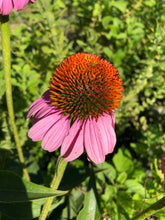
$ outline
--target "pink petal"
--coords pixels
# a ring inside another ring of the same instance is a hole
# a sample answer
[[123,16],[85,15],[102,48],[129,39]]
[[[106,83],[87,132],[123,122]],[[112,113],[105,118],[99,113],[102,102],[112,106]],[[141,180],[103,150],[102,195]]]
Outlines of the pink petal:
[[39,101],[41,102],[35,105],[31,108],[29,110],[27,117],[28,118],[31,116],[35,116],[35,114],[41,110],[43,110],[41,109],[45,107],[49,108],[49,107],[45,102],[41,101]]
[[41,98],[43,97],[41,97],[37,99],[31,104],[29,109],[30,109],[41,102],[46,102]]
[[42,142],[42,148],[50,152],[55,151],[62,143],[64,139],[68,134],[68,133],[70,126],[70,120],[65,116],[64,116],[54,124],[48,131],[45,135]]
[[30,0],[13,0],[14,6],[14,7],[16,11],[21,10],[26,6],[29,1]]
[[2,1],[4,0],[0,0],[0,15],[2,12]]
[[57,113],[62,113],[59,111],[55,108],[54,108],[51,106],[45,105],[47,106],[45,106],[36,113],[33,118],[33,124],[37,123],[37,122],[43,118],[49,116],[47,115],[51,115]]
[[[115,115],[114,111],[111,112],[112,124],[113,129],[115,126]],[[109,115],[106,116],[109,117]],[[106,115],[106,114],[105,113],[105,115]]]
[[64,116],[61,115],[56,113],[57,114],[53,114],[46,117],[42,119],[33,125],[31,129],[29,130],[28,135],[33,141],[38,141],[42,140],[44,136],[47,132],[50,128],[51,130],[52,125],[53,125]]
[[47,90],[42,96],[42,97],[34,101],[31,105],[29,109],[29,111],[27,117],[28,118],[33,115],[34,116],[38,111],[42,111],[43,107],[44,108],[44,112],[46,107],[48,111],[48,109],[52,110],[50,109],[55,109],[55,106],[51,105],[49,93],[49,90]]
[[84,135],[85,148],[89,159],[96,163],[96,164],[101,163],[105,161],[105,157],[103,149],[103,141],[100,129],[99,128],[95,118],[94,118],[86,120],[86,123],[84,127],[85,134]]
[[64,140],[61,147],[61,155],[63,158],[64,156],[66,161],[71,161],[77,158],[84,152],[83,139],[83,131],[84,129],[81,120],[77,119],[73,124],[69,131],[69,133]]
[[103,150],[105,155],[109,153],[112,153],[114,149],[114,147],[116,143],[116,135],[114,129],[111,124],[112,124],[112,119],[110,115],[106,115],[106,118],[105,116],[101,116],[99,117],[97,122],[98,126],[99,127],[103,142]]
[[13,1],[11,0],[4,0],[6,1],[2,0],[1,5],[0,11],[2,15],[6,15],[10,14],[13,9],[14,5],[13,6]]
[[44,106],[46,106],[46,104],[42,98],[38,98],[40,99],[35,100],[31,105],[28,112],[27,117],[28,118],[35,114],[37,112]]
[[104,112],[103,116],[106,118],[108,118],[106,119],[110,121],[109,122],[114,129],[115,125],[115,114],[113,110],[110,114],[105,114]]

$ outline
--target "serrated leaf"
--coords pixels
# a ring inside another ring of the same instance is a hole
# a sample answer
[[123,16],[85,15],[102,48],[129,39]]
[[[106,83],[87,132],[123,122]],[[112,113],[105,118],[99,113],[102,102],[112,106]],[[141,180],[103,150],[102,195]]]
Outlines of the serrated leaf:
[[51,196],[59,196],[63,195],[67,193],[67,191],[53,190],[47,187],[23,180],[17,175],[15,173],[7,171],[0,171],[0,203],[7,203],[24,202],[28,201],[33,200],[50,197]]

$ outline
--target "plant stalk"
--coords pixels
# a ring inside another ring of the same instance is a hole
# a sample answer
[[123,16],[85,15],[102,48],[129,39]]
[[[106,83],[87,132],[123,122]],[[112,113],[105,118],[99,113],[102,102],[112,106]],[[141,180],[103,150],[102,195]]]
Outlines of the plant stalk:
[[[54,190],[57,190],[58,187],[64,174],[64,172],[68,163],[67,161],[64,161],[64,158],[59,157],[56,165],[56,169],[55,174],[54,176],[50,187]],[[39,218],[39,220],[45,220],[47,216],[51,205],[54,198],[55,197],[48,197],[43,207],[41,214]]]
[[0,15],[1,30],[2,48],[3,53],[4,69],[5,80],[6,92],[6,97],[8,112],[13,132],[17,150],[20,162],[22,166],[23,170],[23,172],[27,181],[30,181],[30,179],[29,175],[25,166],[24,158],[22,150],[19,139],[17,128],[16,126],[14,112],[12,95],[11,76],[11,62],[10,47],[10,43],[9,24],[9,15],[3,16],[4,15]]
[[163,198],[159,200],[146,209],[141,213],[137,215],[137,216],[132,219],[133,220],[143,220],[154,214],[159,211],[163,208],[165,208],[165,197],[163,197]]

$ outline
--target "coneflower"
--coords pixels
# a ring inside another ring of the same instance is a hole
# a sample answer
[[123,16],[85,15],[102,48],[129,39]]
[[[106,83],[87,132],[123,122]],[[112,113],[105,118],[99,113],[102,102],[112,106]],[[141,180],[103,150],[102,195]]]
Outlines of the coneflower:
[[42,140],[42,148],[50,152],[54,151],[61,146],[61,156],[65,158],[66,161],[71,161],[77,158],[85,151],[86,151],[88,159],[98,164],[104,162],[105,157],[108,153],[112,153],[116,142],[116,135],[114,130],[115,118],[114,109],[119,107],[122,96],[122,81],[116,68],[106,60],[102,59],[98,56],[87,53],[77,53],[66,58],[56,69],[52,77],[49,90],[46,91],[41,98],[37,99],[30,107],[27,117],[33,116],[33,125],[28,134],[33,141],[38,141]]

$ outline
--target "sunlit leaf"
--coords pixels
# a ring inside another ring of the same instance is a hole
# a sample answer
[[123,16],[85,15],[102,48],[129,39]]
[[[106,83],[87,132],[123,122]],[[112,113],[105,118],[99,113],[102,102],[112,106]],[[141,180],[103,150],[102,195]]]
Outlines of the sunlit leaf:
[[120,148],[117,154],[114,155],[113,160],[115,166],[119,173],[120,172],[129,171],[130,173],[133,169],[133,164],[132,160],[131,155],[127,149]]

